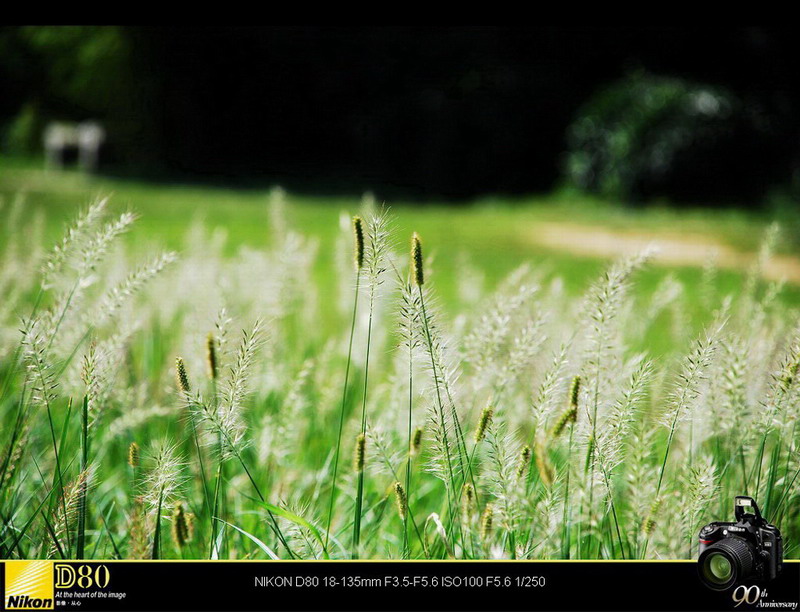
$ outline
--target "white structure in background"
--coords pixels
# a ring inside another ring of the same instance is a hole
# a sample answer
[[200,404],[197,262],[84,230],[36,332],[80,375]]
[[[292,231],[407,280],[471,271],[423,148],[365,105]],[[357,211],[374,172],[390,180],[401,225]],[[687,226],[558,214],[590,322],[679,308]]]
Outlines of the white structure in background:
[[104,128],[99,124],[95,122],[88,121],[79,124],[77,128],[78,136],[79,158],[79,166],[86,171],[93,172],[97,169],[99,158],[99,151],[105,140],[106,136]]
[[62,123],[49,123],[45,130],[43,137],[43,141],[45,152],[45,159],[47,168],[62,168],[64,164],[64,157],[67,149],[77,146],[76,137],[76,131],[74,126]]
[[86,171],[92,172],[96,170],[99,162],[99,151],[105,140],[106,136],[104,128],[96,122],[87,121],[78,124],[55,122],[49,124],[45,130],[43,138],[45,151],[46,164],[48,168],[63,168],[67,151],[77,149],[79,167]]

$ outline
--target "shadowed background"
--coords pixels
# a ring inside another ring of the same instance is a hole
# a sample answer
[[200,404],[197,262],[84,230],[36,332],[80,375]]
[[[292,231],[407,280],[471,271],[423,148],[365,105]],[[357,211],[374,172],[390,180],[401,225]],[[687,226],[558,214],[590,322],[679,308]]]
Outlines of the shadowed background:
[[360,193],[367,188],[389,197],[462,199],[488,193],[516,194],[548,191],[565,183],[628,201],[661,197],[696,203],[760,203],[771,188],[791,186],[800,162],[800,69],[791,31],[763,28],[604,29],[600,28],[323,28],[319,27],[243,28],[31,27],[0,30],[0,116],[4,151],[30,153],[40,148],[41,131],[48,120],[100,120],[109,132],[102,168],[107,173],[283,185],[291,190]]

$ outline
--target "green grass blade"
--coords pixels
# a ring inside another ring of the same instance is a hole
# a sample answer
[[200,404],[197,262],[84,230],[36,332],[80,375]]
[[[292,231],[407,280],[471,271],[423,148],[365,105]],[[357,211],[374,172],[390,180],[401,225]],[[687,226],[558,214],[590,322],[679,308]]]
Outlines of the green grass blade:
[[262,541],[252,534],[228,522],[218,518],[214,519],[225,525],[232,528],[252,541],[273,560],[279,560],[279,557]]
[[325,559],[330,559],[325,545],[328,541],[327,534],[324,540],[318,528],[305,519],[285,509],[273,505],[262,501],[262,505],[275,515],[280,516],[296,524],[309,530],[317,542],[323,546],[323,555]]

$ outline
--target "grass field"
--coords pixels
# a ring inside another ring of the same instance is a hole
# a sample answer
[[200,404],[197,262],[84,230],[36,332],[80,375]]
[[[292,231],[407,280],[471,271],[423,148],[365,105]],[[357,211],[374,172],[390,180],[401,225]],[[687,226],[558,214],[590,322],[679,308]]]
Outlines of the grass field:
[[[150,183],[43,171],[32,161],[4,160],[0,168],[2,266],[0,276],[0,420],[0,557],[611,558],[691,556],[696,529],[708,520],[730,520],[733,494],[753,494],[787,537],[787,557],[798,555],[798,384],[796,253],[779,239],[766,215],[724,210],[624,209],[578,196],[490,198],[464,205],[388,202],[388,214],[358,198],[302,196],[275,191]],[[422,235],[422,254],[412,266],[407,251],[412,231]],[[651,241],[663,245],[660,254],[635,252]],[[363,216],[354,253],[352,216]],[[86,207],[109,194],[109,205]]]
[[[548,242],[537,239],[544,226],[551,232],[553,227],[577,225],[655,241],[680,235],[707,241],[707,255],[719,248],[731,248],[743,255],[742,261],[754,260],[771,219],[767,215],[739,210],[676,209],[655,205],[642,209],[630,209],[578,195],[560,194],[525,198],[485,198],[466,205],[431,203],[385,202],[392,212],[393,228],[402,237],[415,230],[425,237],[434,260],[434,273],[440,298],[449,306],[457,304],[457,271],[466,261],[483,274],[489,288],[524,261],[531,261],[560,275],[568,292],[578,295],[615,255],[593,256],[573,252],[567,235],[561,240],[557,230]],[[141,215],[136,236],[127,240],[145,250],[156,246],[180,250],[184,247],[187,230],[197,220],[209,228],[222,230],[227,238],[223,252],[233,254],[242,246],[267,247],[270,243],[268,204],[270,189],[231,189],[192,185],[151,183],[89,176],[73,171],[44,173],[40,161],[12,159],[0,163],[0,193],[7,212],[12,202],[21,198],[27,215],[45,214],[45,241],[54,242],[78,209],[100,196],[113,195],[111,207],[116,210],[132,209]],[[320,242],[314,277],[323,295],[334,291],[327,264],[333,253],[342,218],[357,209],[360,197],[290,195],[286,216],[291,226]],[[703,254],[694,265],[670,264],[643,272],[638,286],[647,291],[653,291],[667,271],[675,275],[690,295],[699,295],[703,281],[701,270],[706,258]],[[746,262],[736,267],[719,270],[712,290],[723,294],[737,291],[747,271]],[[800,304],[800,282],[787,284],[780,298],[789,304]],[[688,300],[689,318],[698,321],[705,317],[698,300]],[[776,247],[791,257],[795,254],[785,241]],[[335,323],[322,312],[323,326]],[[659,338],[649,338],[660,352]],[[560,248],[552,248],[552,242],[560,242]]]

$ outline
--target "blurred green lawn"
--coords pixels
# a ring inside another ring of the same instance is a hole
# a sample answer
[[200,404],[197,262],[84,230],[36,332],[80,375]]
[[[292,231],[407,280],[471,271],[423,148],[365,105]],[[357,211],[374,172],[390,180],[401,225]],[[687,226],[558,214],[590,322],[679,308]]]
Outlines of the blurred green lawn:
[[[433,283],[446,308],[456,300],[457,276],[464,255],[486,275],[488,288],[525,260],[542,264],[564,279],[566,291],[579,295],[607,263],[603,258],[580,256],[540,247],[531,238],[539,222],[572,223],[612,230],[650,234],[701,234],[739,251],[755,253],[770,219],[766,215],[741,210],[675,209],[662,205],[633,209],[616,206],[580,195],[556,194],[522,198],[486,198],[463,204],[389,202],[397,237],[405,237],[416,231],[421,234],[427,252],[435,256]],[[142,215],[128,240],[137,245],[159,244],[181,250],[184,232],[198,216],[211,227],[224,227],[228,234],[228,248],[234,252],[239,245],[260,246],[269,243],[269,189],[226,188],[180,184],[171,184],[89,176],[73,171],[44,172],[40,160],[8,159],[0,160],[0,196],[6,204],[0,212],[2,221],[15,197],[23,197],[26,208],[45,210],[47,240],[55,241],[79,208],[99,196],[111,195],[114,210],[131,208]],[[333,289],[329,268],[341,212],[357,213],[360,203],[358,197],[288,195],[287,215],[291,227],[320,241],[320,255],[316,272],[322,293]],[[692,322],[708,318],[697,298],[703,273],[699,267],[671,267],[657,266],[640,275],[638,287],[649,293],[669,271],[685,284],[690,301],[688,315]],[[739,290],[743,275],[741,271],[719,270],[716,289],[721,295]],[[793,305],[800,304],[800,289],[792,285],[783,290],[782,300]],[[659,352],[658,337],[650,349]]]

